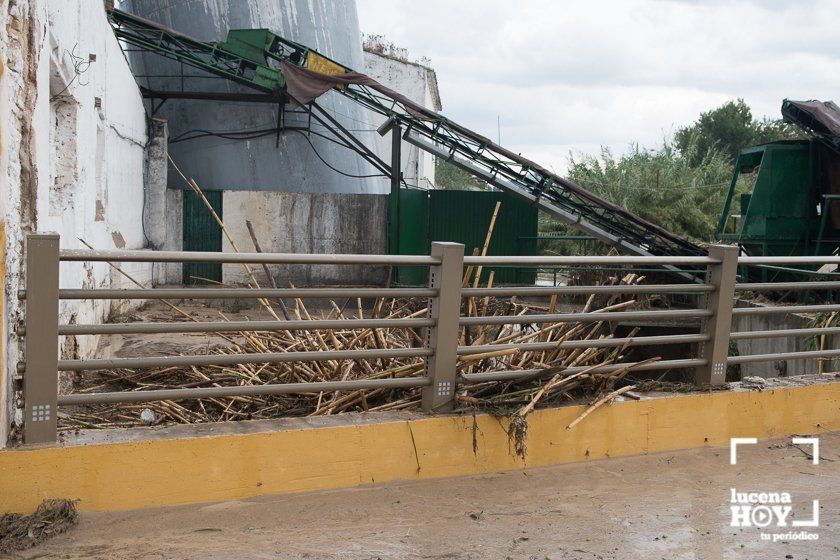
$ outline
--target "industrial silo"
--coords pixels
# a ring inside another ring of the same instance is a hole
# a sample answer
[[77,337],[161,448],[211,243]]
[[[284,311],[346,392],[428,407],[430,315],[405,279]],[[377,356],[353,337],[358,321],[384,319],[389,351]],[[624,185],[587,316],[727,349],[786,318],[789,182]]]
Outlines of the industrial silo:
[[[281,121],[278,106],[260,103],[224,102],[193,100],[168,100],[155,114],[168,120],[171,156],[185,172],[207,190],[265,190],[269,191],[372,194],[389,192],[387,180],[376,176],[377,171],[354,152],[314,134],[306,135],[290,129],[310,126],[313,132],[329,135],[325,129],[288,105]],[[118,5],[123,9],[204,41],[224,40],[229,29],[266,28],[282,36],[301,42],[354,69],[365,70],[355,0],[124,0]],[[151,53],[130,56],[140,84],[151,89],[217,92],[246,92],[243,87],[207,75]],[[375,149],[374,130],[367,113],[349,100],[329,92],[318,102],[369,147]],[[281,123],[289,129],[278,134],[271,131]]]
[[[241,250],[254,250],[248,221],[264,251],[307,253],[386,253],[389,180],[357,153],[331,140],[330,130],[297,107],[270,103],[213,99],[257,92],[149,52],[128,51],[138,84],[150,91],[185,92],[184,98],[147,101],[149,112],[168,121],[169,154],[186,176],[194,178],[222,216],[235,241]],[[230,29],[265,29],[308,46],[354,69],[365,70],[355,0],[122,0],[119,8],[205,42],[225,40]],[[167,211],[167,228],[181,220],[166,237],[174,242],[154,247],[206,251],[233,250],[201,202],[188,190],[184,192],[182,210]],[[277,282],[377,284],[384,280],[385,269],[368,267],[289,267],[273,267]],[[319,106],[370,150],[376,151],[376,133],[367,110],[330,91],[317,100]],[[220,281],[233,283],[249,281],[240,265],[185,265],[182,272],[167,273],[167,282]],[[172,168],[168,178],[170,188],[186,188]]]

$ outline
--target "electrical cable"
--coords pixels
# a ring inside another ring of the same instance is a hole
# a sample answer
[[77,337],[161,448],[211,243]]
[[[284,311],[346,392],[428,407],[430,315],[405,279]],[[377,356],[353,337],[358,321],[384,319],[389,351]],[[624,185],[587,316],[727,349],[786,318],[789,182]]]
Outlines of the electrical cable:
[[270,135],[276,133],[278,129],[274,128],[239,132],[218,132],[202,129],[191,129],[172,138],[169,142],[171,144],[210,136],[233,140],[248,140]]
[[[175,143],[204,137],[213,136],[234,140],[258,138],[271,133],[275,133],[279,130],[288,130],[294,129],[287,125],[282,129],[275,127],[258,129],[260,128],[232,130],[216,131],[204,129],[191,129],[170,138],[170,143]],[[330,129],[319,123],[310,123],[309,130],[314,134],[343,146],[345,145],[323,134],[318,133],[311,129],[312,125],[321,127],[328,131]],[[348,129],[348,132],[375,132],[375,129]],[[192,135],[194,133],[202,133]]]
[[[247,136],[242,133],[222,133],[209,130],[197,129],[189,130],[168,141],[171,145],[180,142],[184,142],[212,136],[229,140],[251,140],[278,133],[279,128],[267,128],[266,129],[249,132]],[[385,173],[378,173],[370,175],[356,175],[342,171],[332,165],[322,157],[315,146],[304,131],[297,129],[285,129],[300,133],[315,153],[315,156],[325,165],[340,175],[356,179],[367,179],[373,177],[386,177]],[[310,130],[309,132],[324,139],[359,153],[359,151],[340,142],[331,138],[324,134]],[[195,132],[200,133],[186,136]]]
[[[351,145],[346,144],[339,141],[324,134],[322,134],[310,129],[305,132],[313,135],[318,136],[337,145],[349,149],[363,158],[367,159],[366,154],[361,150]],[[410,186],[405,179],[401,178],[401,184],[407,188],[416,188],[420,190],[425,190],[418,186]],[[384,174],[377,175],[372,175],[372,177],[378,176],[381,177],[387,177],[390,175]],[[304,132],[299,129],[287,129],[290,130],[295,130],[302,133]],[[325,129],[329,130],[326,126]]]
[[[259,138],[275,134],[279,131],[284,130],[290,130],[302,134],[307,142],[310,146],[318,159],[329,168],[339,174],[352,178],[362,178],[385,177],[386,174],[355,175],[337,169],[323,158],[305,132],[299,129],[280,129],[276,128],[238,132],[218,132],[202,129],[193,129],[185,132],[169,140],[169,144],[173,144],[205,137],[218,137],[231,140],[247,140]],[[361,153],[361,151],[340,142],[324,134],[310,130],[308,132],[343,147],[348,148],[357,153]]]
[[61,96],[75,83],[77,79],[80,86],[87,86],[89,82],[82,82],[81,76],[89,70],[93,61],[89,59],[87,61],[75,53],[79,43],[75,43],[71,50],[64,49],[64,53],[68,55],[73,61],[73,67],[74,75],[72,79],[67,83],[63,89],[54,95],[50,96],[50,103]]
[[350,174],[337,169],[326,161],[317,150],[308,135],[302,131],[295,129],[294,131],[301,134],[310,146],[318,159],[329,168],[341,175],[352,178],[361,178],[384,177],[387,175],[383,174],[357,175]]

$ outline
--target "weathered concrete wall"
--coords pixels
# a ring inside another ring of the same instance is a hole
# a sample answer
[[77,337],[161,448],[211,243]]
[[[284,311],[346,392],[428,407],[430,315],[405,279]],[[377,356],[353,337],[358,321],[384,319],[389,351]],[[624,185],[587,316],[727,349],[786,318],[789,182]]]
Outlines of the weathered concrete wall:
[[168,133],[166,120],[154,118],[150,120],[148,134],[149,136],[144,170],[146,191],[145,198],[145,211],[143,217],[149,248],[160,251],[166,244],[168,234],[165,217],[166,209],[166,194],[168,179],[168,166],[167,155]]
[[[11,373],[22,352],[14,333],[16,325],[23,320],[16,293],[23,281],[22,259],[25,234],[34,231],[58,231],[63,248],[83,248],[80,237],[97,249],[142,248],[145,244],[142,215],[143,201],[144,150],[147,138],[144,107],[136,84],[106,18],[101,0],[54,1],[50,0],[10,0],[0,4],[0,47],[5,70],[0,81],[0,122],[2,126],[2,173],[0,177],[0,211],[3,221],[5,259],[2,381],[0,387],[0,445],[7,440],[9,420],[15,407]],[[107,264],[66,263],[61,266],[62,287],[121,286]],[[122,307],[102,300],[98,302],[62,302],[61,322],[96,322]],[[96,336],[61,341],[63,355],[87,356],[96,345]],[[151,279],[150,265],[127,267],[141,282]]]
[[[788,352],[798,352],[819,349],[819,337],[780,337],[778,338],[758,338],[737,341],[739,355],[770,354]],[[733,315],[732,332],[761,331],[768,331],[788,329],[800,329],[812,327],[810,318],[804,315],[788,314],[775,314],[771,315]],[[756,376],[767,378],[819,373],[819,360],[784,360],[741,364],[741,377]],[[840,359],[824,361],[824,372],[840,372]],[[826,337],[825,349],[840,349],[840,336],[834,335]],[[737,307],[748,307],[750,303],[740,302]]]
[[[437,79],[434,70],[427,66],[384,53],[374,52],[366,48],[364,54],[365,73],[398,92],[429,109],[440,111],[442,107],[438,91]],[[401,168],[404,179],[408,185],[421,188],[432,188],[435,180],[435,157],[411,144],[403,142],[401,150]],[[383,137],[374,131],[369,133],[358,133],[362,135],[368,135],[376,142],[378,155],[389,164],[391,160],[391,139],[389,134]],[[375,129],[385,121],[384,117],[375,114],[371,116]]]
[[[349,253],[382,254],[387,252],[387,218],[388,196],[316,193],[294,193],[251,191],[226,191],[223,195],[224,221],[241,251],[253,251],[254,247],[246,226],[246,220],[250,220],[263,251],[287,253]],[[279,286],[287,286],[289,281],[297,285],[334,284],[361,285],[380,285],[385,281],[387,273],[385,267],[337,265],[330,266],[275,265],[271,268]],[[223,280],[227,283],[247,283],[247,277],[241,265],[224,265]],[[233,250],[225,239],[222,250],[229,252]],[[258,278],[264,278],[262,270],[257,269]]]
[[20,347],[14,333],[21,320],[21,305],[17,298],[17,292],[21,279],[21,261],[23,253],[23,232],[34,229],[38,170],[36,166],[34,117],[36,102],[39,96],[37,62],[44,38],[43,30],[38,23],[46,17],[44,5],[28,0],[11,0],[0,5],[0,50],[2,54],[2,76],[0,80],[0,126],[2,130],[2,172],[0,176],[0,215],[3,221],[3,308],[2,335],[3,351],[0,384],[0,447],[6,442],[15,408],[12,381]]

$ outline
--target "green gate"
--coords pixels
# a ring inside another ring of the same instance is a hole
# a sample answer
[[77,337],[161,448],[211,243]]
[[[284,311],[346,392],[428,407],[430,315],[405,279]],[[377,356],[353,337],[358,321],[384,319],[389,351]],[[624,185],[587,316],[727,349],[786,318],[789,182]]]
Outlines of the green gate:
[[[536,255],[537,243],[538,212],[536,208],[518,197],[499,191],[414,190],[410,189],[400,189],[399,233],[399,254],[428,254],[432,241],[446,241],[464,243],[467,256],[476,248],[481,252],[497,201],[501,203],[487,255]],[[534,284],[536,273],[534,269],[499,267],[494,269],[494,283],[519,284]],[[400,284],[420,285],[426,283],[426,270],[418,267],[400,267],[398,277]],[[481,278],[486,282],[491,269],[485,268]]]
[[[409,255],[424,255],[430,252],[430,242],[428,234],[429,226],[429,198],[428,191],[415,189],[400,189],[399,218],[398,254]],[[398,268],[398,283],[408,285],[422,285],[427,283],[427,267],[402,266]]]
[[[191,190],[183,190],[183,251],[199,251],[218,252],[222,251],[222,233],[221,229],[199,196]],[[191,284],[222,282],[222,265],[218,263],[183,263],[183,283]],[[223,215],[222,198],[222,191],[204,191],[205,196],[221,219]]]

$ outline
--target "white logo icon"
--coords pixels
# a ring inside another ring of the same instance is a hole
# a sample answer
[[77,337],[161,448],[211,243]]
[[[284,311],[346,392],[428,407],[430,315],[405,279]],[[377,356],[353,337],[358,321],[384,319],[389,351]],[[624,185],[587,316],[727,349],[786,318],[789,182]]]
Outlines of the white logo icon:
[[[756,527],[761,528],[772,527],[819,527],[819,500],[811,500],[811,519],[792,519],[793,508],[791,495],[787,492],[741,492],[734,488],[730,488],[731,527]],[[815,540],[819,538],[818,534],[803,531],[790,533],[761,534],[762,540],[771,540],[775,541],[783,539],[806,540]],[[819,465],[819,438],[811,437],[795,437],[791,440],[794,445],[808,445],[812,446],[811,460],[813,465]],[[754,445],[758,443],[757,438],[732,438],[730,442],[730,465],[737,465],[737,453],[739,445]]]

